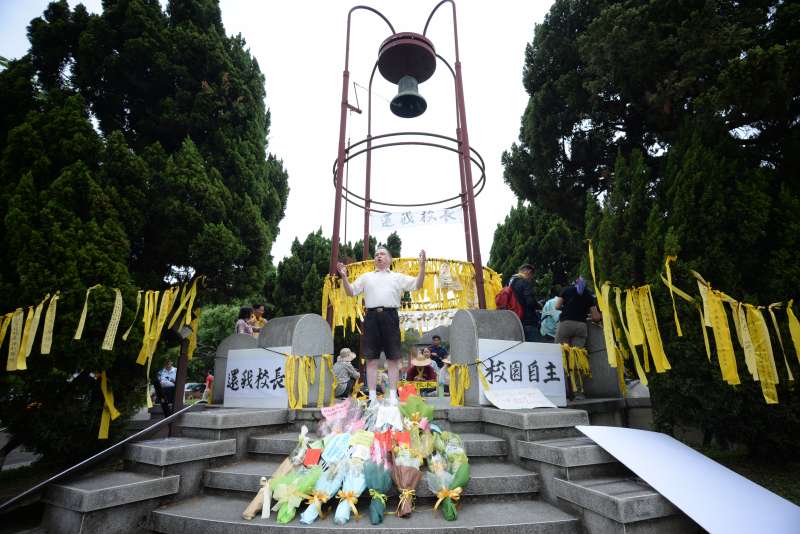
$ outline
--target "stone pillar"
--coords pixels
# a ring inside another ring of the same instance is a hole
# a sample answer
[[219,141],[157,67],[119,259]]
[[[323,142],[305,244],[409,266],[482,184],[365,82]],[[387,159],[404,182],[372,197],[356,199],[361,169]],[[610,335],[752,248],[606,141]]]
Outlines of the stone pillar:
[[[509,310],[460,310],[454,315],[450,330],[450,358],[453,364],[473,364],[478,356],[478,338],[517,341],[522,341],[524,337],[521,322],[515,313]],[[479,406],[480,402],[479,389],[479,379],[475,365],[470,365],[470,387],[465,395],[465,406]]]
[[621,398],[617,375],[617,370],[609,365],[602,324],[587,322],[588,335],[586,345],[592,374],[592,378],[584,380],[584,392],[588,398]]
[[[270,320],[260,334],[258,340],[258,347],[264,348],[271,347],[291,347],[290,354],[298,356],[314,356],[315,368],[315,376],[318,380],[320,373],[320,366],[324,363],[320,355],[325,354],[333,354],[334,348],[333,337],[331,329],[327,322],[318,314],[304,314],[295,316],[281,317]],[[319,385],[317,381],[309,387],[309,406],[316,406]],[[324,391],[325,399],[329,398],[332,381],[330,370],[326,368],[326,374]]]

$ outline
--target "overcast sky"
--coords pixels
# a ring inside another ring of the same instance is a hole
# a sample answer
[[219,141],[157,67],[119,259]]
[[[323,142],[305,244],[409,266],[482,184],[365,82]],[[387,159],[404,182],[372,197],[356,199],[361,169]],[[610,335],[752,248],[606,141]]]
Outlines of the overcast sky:
[[[287,209],[273,251],[276,263],[289,253],[292,240],[321,228],[326,236],[331,236],[335,195],[331,171],[336,156],[347,12],[355,3],[340,1],[307,1],[221,0],[222,19],[228,34],[242,33],[265,76],[267,105],[272,113],[269,150],[282,160],[289,174],[290,190]],[[486,161],[487,179],[485,189],[477,198],[477,217],[483,262],[488,261],[494,231],[516,200],[502,178],[501,153],[517,140],[521,116],[528,100],[521,81],[525,45],[532,40],[534,24],[542,21],[552,2],[548,0],[461,1],[457,2],[458,32],[470,142]],[[428,202],[460,193],[458,162],[453,152],[421,147],[398,147],[374,152],[372,172],[372,197],[376,200],[401,203]],[[398,89],[376,74],[373,90],[373,135],[406,130],[426,131],[455,137],[455,107],[452,77],[441,62],[432,78],[419,87],[428,104],[428,112],[416,119],[400,119],[389,113],[388,102]],[[349,101],[365,111],[349,116],[347,138],[354,143],[366,137],[367,86],[380,43],[391,33],[383,21],[370,12],[355,12],[351,32],[350,73],[351,79]],[[400,232],[404,256],[414,256],[424,247],[430,257],[466,258],[463,227],[455,225],[409,228]],[[0,0],[0,56],[19,57],[27,51],[26,27],[31,19],[42,14],[47,0]],[[396,31],[422,32],[426,18],[437,2],[424,0],[384,1],[364,3],[381,11],[392,23]],[[451,9],[445,4],[435,14],[427,33],[440,55],[454,64]],[[363,210],[350,206],[341,231],[343,240],[354,241],[363,236]],[[364,194],[364,157],[354,160],[348,168],[349,184],[355,193]],[[83,1],[91,12],[100,11],[100,0]],[[373,232],[383,242],[387,233]]]

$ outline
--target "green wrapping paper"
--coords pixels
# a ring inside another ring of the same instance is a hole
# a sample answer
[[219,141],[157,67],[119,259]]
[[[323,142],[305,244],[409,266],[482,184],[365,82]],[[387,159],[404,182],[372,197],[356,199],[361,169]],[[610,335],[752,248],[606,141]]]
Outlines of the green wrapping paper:
[[275,488],[273,492],[273,496],[277,501],[272,510],[278,510],[277,518],[277,522],[281,524],[286,524],[294,519],[298,506],[309,497],[310,492],[314,489],[316,483],[321,473],[321,466],[316,466],[312,468],[289,473],[275,481]]
[[458,514],[455,501],[460,500],[461,493],[469,481],[470,477],[470,465],[465,463],[460,465],[453,477],[452,481],[449,486],[450,491],[437,493],[438,500],[436,505],[442,512],[444,519],[448,521],[452,521],[456,520]]
[[369,513],[371,524],[375,525],[383,523],[387,499],[386,492],[392,487],[392,481],[390,472],[382,466],[370,461],[365,464],[364,472],[367,486],[371,499],[369,507]]

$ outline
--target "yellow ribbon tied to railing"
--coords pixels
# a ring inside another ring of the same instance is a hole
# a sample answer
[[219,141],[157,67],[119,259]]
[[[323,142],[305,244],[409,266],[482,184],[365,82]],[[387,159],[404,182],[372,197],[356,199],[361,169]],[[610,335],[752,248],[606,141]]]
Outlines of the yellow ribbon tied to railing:
[[109,433],[110,422],[114,420],[120,416],[120,414],[114,405],[114,399],[110,384],[107,375],[107,371],[99,372],[101,383],[101,391],[104,398],[104,402],[99,431],[98,435],[98,439],[108,439]]
[[464,406],[465,402],[465,395],[471,384],[470,382],[469,369],[466,364],[452,364],[448,369],[450,380],[450,404],[453,406]]
[[437,500],[434,506],[434,511],[438,509],[439,506],[445,499],[450,498],[454,502],[459,502],[462,492],[463,491],[461,487],[457,487],[459,488],[451,489],[445,488],[438,491],[436,495],[437,496]]
[[353,491],[344,491],[340,490],[336,496],[340,501],[346,501],[351,509],[353,515],[357,520],[360,516],[356,507],[358,500],[358,495]]

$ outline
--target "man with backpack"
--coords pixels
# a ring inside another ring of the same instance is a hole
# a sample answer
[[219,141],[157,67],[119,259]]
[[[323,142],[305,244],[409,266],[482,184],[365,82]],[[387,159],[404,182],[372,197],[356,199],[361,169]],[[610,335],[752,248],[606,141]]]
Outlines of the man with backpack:
[[499,309],[508,309],[514,311],[521,320],[526,341],[541,341],[539,330],[539,317],[538,312],[540,306],[534,295],[533,286],[533,265],[525,264],[519,268],[518,273],[512,277],[508,287],[503,289],[496,297],[496,304]]

